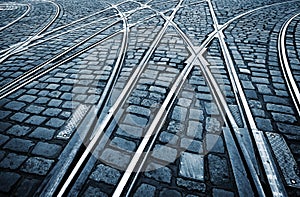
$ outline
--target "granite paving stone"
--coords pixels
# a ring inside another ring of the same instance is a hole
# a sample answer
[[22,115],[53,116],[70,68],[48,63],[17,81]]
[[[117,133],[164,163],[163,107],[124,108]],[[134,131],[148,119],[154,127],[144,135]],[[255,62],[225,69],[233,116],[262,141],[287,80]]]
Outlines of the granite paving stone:
[[146,172],[144,173],[146,177],[152,178],[158,181],[163,182],[169,183],[171,182],[172,174],[171,170],[167,167],[154,163],[149,163],[146,169]]
[[181,197],[182,195],[181,193],[176,190],[172,189],[164,189],[160,192],[159,196],[161,197],[168,196],[177,197]]
[[131,125],[140,127],[144,127],[146,126],[148,122],[147,118],[140,117],[132,114],[127,114],[124,121],[125,123]]
[[180,147],[186,150],[190,151],[194,153],[202,153],[203,151],[203,145],[201,141],[200,143],[200,141],[187,138],[182,138],[180,142]]
[[171,133],[165,131],[161,133],[159,137],[160,142],[162,142],[164,144],[176,144],[179,138],[177,138],[179,137]]
[[119,171],[115,169],[108,166],[106,166],[102,164],[98,165],[96,170],[90,175],[90,178],[94,180],[99,182],[100,181],[113,185],[117,183],[121,175]]
[[133,138],[137,138],[141,137],[143,133],[142,128],[123,124],[119,124],[119,127],[117,131],[117,134]]
[[94,188],[96,187],[89,186],[83,194],[82,196],[84,197],[88,197],[92,196],[97,197],[108,197],[108,195],[103,192],[98,188]]
[[[203,1],[191,0],[153,1],[141,0],[134,1],[122,0],[100,1],[87,0],[57,1],[21,1],[11,2],[4,0],[0,6],[0,26],[3,27],[0,32],[0,88],[4,88],[8,84],[29,71],[34,71],[29,77],[42,74],[24,86],[22,81],[17,83],[23,86],[0,99],[0,196],[40,196],[43,188],[60,169],[56,169],[61,163],[65,164],[62,152],[72,149],[71,155],[77,151],[77,147],[71,147],[78,133],[90,129],[88,124],[84,125],[90,116],[79,118],[80,126],[76,126],[74,133],[69,139],[62,139],[54,136],[63,129],[78,108],[85,104],[94,109],[104,94],[104,89],[118,63],[120,70],[109,93],[109,99],[96,115],[95,126],[99,126],[132,77],[137,77],[128,94],[124,96],[124,102],[104,131],[98,147],[94,151],[78,181],[74,181],[74,187],[70,188],[70,196],[112,196],[114,190],[150,126],[167,96],[171,91],[175,81],[190,64],[194,56],[193,51],[197,52],[204,47],[192,65],[192,70],[186,74],[181,89],[167,108],[166,118],[161,125],[157,124],[157,137],[152,145],[142,173],[138,176],[128,196],[181,196],[185,197],[206,196],[241,196],[238,190],[240,174],[234,177],[234,166],[231,162],[236,160],[239,153],[232,153],[225,134],[226,123],[219,108],[212,93],[213,88],[209,83],[203,70],[210,71],[241,130],[250,125],[239,122],[238,106],[242,102],[232,83],[240,81],[246,97],[244,104],[249,106],[257,128],[263,132],[274,132],[282,135],[299,167],[300,163],[299,141],[300,121],[281,68],[278,50],[279,33],[286,21],[298,12],[300,3],[296,1],[291,3],[278,0]],[[300,87],[300,17],[295,17],[288,26],[285,41],[287,59],[299,89]],[[289,196],[300,196],[299,188],[285,187]],[[126,27],[121,14],[125,14],[128,27],[128,38],[122,29]],[[64,62],[64,60],[91,45],[94,46]],[[223,34],[213,36],[214,30],[222,27]],[[229,70],[225,60],[232,60],[234,68]],[[137,68],[141,68],[141,76],[133,76]],[[18,19],[27,9],[26,3],[30,6],[29,13]],[[236,71],[238,79],[230,80],[231,74]],[[4,27],[15,19],[20,20],[8,27]],[[224,52],[224,45],[229,51],[229,57]],[[82,44],[79,43],[92,35],[90,39]],[[221,39],[225,39],[225,45],[220,44]],[[167,19],[172,19],[172,23],[167,24]],[[54,18],[59,7],[60,13]],[[123,51],[124,59],[119,59]],[[174,8],[181,3],[179,10]],[[217,21],[212,17],[214,11]],[[108,26],[116,21],[116,25]]]
[[25,153],[29,151],[29,150],[34,144],[35,143],[29,140],[26,140],[18,138],[14,138],[12,139],[11,139],[5,144],[4,149],[8,149],[14,151],[21,152],[25,152]]
[[32,151],[32,155],[33,154],[48,158],[55,158],[58,154],[59,156],[60,150],[61,152],[62,147],[56,144],[51,144],[43,142],[38,142],[35,146]]
[[187,113],[187,109],[182,107],[176,106],[174,109],[173,113],[172,114],[172,119],[179,121],[185,121]]
[[177,178],[176,182],[178,186],[183,187],[184,187],[189,190],[194,190],[202,192],[200,193],[205,193],[206,189],[206,185],[204,183],[194,182],[196,181],[186,180],[181,178]]
[[204,181],[204,157],[201,155],[194,154],[185,152],[181,154],[180,161],[180,169],[179,174],[180,176],[196,180],[200,181]]
[[205,138],[206,146],[206,150],[209,152],[213,152],[224,153],[224,144],[221,136],[213,134],[206,134]]
[[142,196],[147,197],[154,197],[155,195],[155,190],[156,190],[155,186],[154,186],[147,184],[142,184],[137,190],[134,194],[133,196],[136,197]]
[[9,130],[8,129],[6,133],[9,134],[17,136],[23,136],[29,133],[32,129],[29,127],[27,126],[16,125],[12,126]]
[[0,163],[0,167],[3,168],[15,169],[19,168],[19,167],[27,158],[26,156],[14,154],[15,153],[9,153]]
[[9,139],[9,137],[5,135],[1,134],[0,135],[0,145],[2,145],[8,141]]
[[136,148],[136,144],[134,142],[127,140],[117,137],[116,137],[113,139],[112,140],[110,144],[112,146],[114,146],[127,151],[133,152]]
[[0,183],[0,191],[5,192],[9,192],[20,178],[21,176],[19,174],[11,172],[0,172],[0,178],[1,176]]
[[173,162],[176,160],[177,156],[177,150],[169,147],[167,146],[160,145],[156,145],[153,150],[152,156],[157,159],[163,160],[163,161],[172,163]]
[[203,132],[203,127],[202,123],[194,121],[189,121],[188,126],[187,132],[187,136],[188,136],[195,139],[202,140],[203,136],[202,138]]
[[62,127],[62,126],[65,122],[65,121],[59,118],[52,118],[47,122],[46,121],[45,125],[53,128],[57,128],[55,129]]
[[46,117],[35,115],[30,117],[24,122],[35,125],[41,125],[44,121],[45,123]]
[[22,102],[16,101],[12,101],[10,102],[4,106],[4,108],[12,110],[17,111],[21,110],[25,105],[26,107],[26,104]]
[[211,154],[208,155],[209,169],[210,179],[213,184],[220,185],[220,186],[225,184],[229,182],[228,166],[225,159],[219,156]]
[[39,157],[32,157],[28,159],[27,159],[25,163],[21,166],[21,171],[33,174],[39,175],[43,175],[47,174],[47,173],[51,167],[53,162],[55,161]]
[[55,130],[42,127],[39,127],[37,128],[28,136],[31,137],[39,139],[49,140],[53,138],[55,131]]
[[128,164],[130,160],[130,159],[129,155],[123,153],[112,149],[107,149],[109,148],[105,149],[100,157],[102,160],[110,164],[112,164],[122,169],[125,169]]
[[29,179],[25,179],[21,181],[20,185],[17,189],[15,195],[18,196],[29,196],[33,194],[36,190],[38,187],[40,183],[40,180],[32,178],[27,178]]
[[28,116],[29,118],[29,114],[25,113],[21,113],[19,112],[17,113],[16,113],[10,117],[11,120],[19,122],[23,122]]

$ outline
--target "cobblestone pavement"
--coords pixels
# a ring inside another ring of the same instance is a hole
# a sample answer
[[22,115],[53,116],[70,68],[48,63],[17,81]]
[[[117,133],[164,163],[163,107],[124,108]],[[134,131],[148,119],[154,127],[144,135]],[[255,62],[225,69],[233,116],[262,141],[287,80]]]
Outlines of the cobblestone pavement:
[[83,0],[0,1],[0,196],[188,196],[300,196],[300,108],[300,25],[300,1],[258,0],[170,0],[166,1],[150,0],[123,0],[101,1]]

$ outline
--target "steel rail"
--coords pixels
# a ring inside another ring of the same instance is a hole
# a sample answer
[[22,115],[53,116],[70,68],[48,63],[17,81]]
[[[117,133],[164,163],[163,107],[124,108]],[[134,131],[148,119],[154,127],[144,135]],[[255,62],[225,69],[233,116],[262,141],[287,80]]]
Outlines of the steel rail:
[[[241,144],[242,138],[238,131],[238,127],[232,114],[226,102],[218,85],[210,71],[202,62],[199,56],[200,51],[205,48],[210,42],[205,42],[200,48],[200,50],[198,53],[198,48],[194,47],[192,43],[176,24],[172,21],[169,21],[172,25],[177,31],[181,36],[185,42],[189,46],[194,57],[191,63],[184,68],[180,75],[176,80],[162,106],[156,115],[151,125],[137,151],[130,163],[127,169],[115,191],[116,197],[121,195],[123,190],[133,171],[136,167],[137,163],[142,159],[133,179],[129,187],[126,191],[126,196],[129,196],[135,182],[145,163],[150,151],[159,133],[154,131],[158,131],[161,129],[166,118],[172,105],[177,97],[182,86],[193,67],[196,60],[198,57],[198,62],[202,65],[199,65],[202,72],[211,90],[219,108],[222,116],[225,121],[227,126],[233,128],[236,136]],[[248,162],[248,165],[251,170],[254,181],[259,189],[260,190],[262,186],[258,183],[259,178],[252,163],[246,147],[242,144],[241,149],[245,152],[244,156]],[[152,139],[148,148],[144,155],[141,154],[145,151],[146,146],[149,142],[150,138]],[[244,189],[238,188],[241,195],[243,194]],[[238,173],[239,170],[235,170],[235,174]],[[166,19],[166,18],[162,13],[161,15]],[[247,186],[243,187],[247,189]],[[123,180],[123,183],[120,182]]]
[[[72,29],[70,29],[59,34],[54,35],[48,38],[35,42],[31,44],[26,45],[19,49],[14,51],[3,58],[0,59],[0,62],[5,60],[6,59],[10,56],[14,54],[19,53],[23,51],[25,51],[32,47],[43,43],[58,37],[74,31],[82,28],[93,24],[96,23],[118,16],[120,14],[116,14],[111,16],[110,16],[99,19],[74,28]],[[131,14],[136,11],[143,9],[144,8],[137,8],[134,10],[132,10],[128,12],[124,12],[124,14],[128,14],[127,13]],[[47,32],[44,34],[39,36],[39,37],[35,40],[40,39],[53,32]],[[112,9],[111,7],[108,9]],[[55,30],[57,31],[61,30],[59,29],[60,30]],[[3,54],[2,57],[4,56]]]
[[[97,20],[94,21],[75,28],[73,29],[71,29],[59,34],[57,34],[49,38],[36,42],[32,44],[26,45],[19,49],[14,51],[10,54],[7,56],[10,56],[14,54],[19,53],[28,49],[29,48],[45,42],[49,40],[53,39],[57,37],[76,30],[87,26],[101,21],[104,20],[117,16],[119,14],[115,15],[114,15]],[[38,36],[34,41],[35,41],[55,32],[72,25],[80,22],[86,19],[90,18],[107,10],[111,9],[113,8],[109,7],[96,13],[94,13],[90,15],[77,20],[72,22],[68,24],[57,28]],[[129,14],[139,10],[144,9],[143,7],[141,8],[136,8],[135,10],[131,10],[127,12],[124,12],[124,14],[130,13]],[[0,54],[9,50],[9,48],[1,51],[0,50]],[[2,59],[0,59],[0,62],[3,61],[9,57],[5,57],[2,61]],[[120,5],[126,2],[121,2],[115,5]],[[165,10],[164,12],[170,11],[173,9],[167,9],[169,10]],[[1,54],[0,57],[2,57],[5,55]],[[185,6],[180,6],[182,7],[187,6],[189,5],[183,5]],[[134,2],[136,1],[131,1]],[[138,3],[140,2],[135,2]]]
[[55,2],[51,1],[45,1],[51,3],[55,6],[56,10],[55,16],[53,17],[49,23],[48,23],[40,30],[33,36],[28,37],[26,40],[15,44],[6,51],[5,52],[3,55],[1,55],[0,63],[2,63],[2,62],[13,54],[12,52],[20,48],[24,47],[33,41],[39,38],[40,34],[41,34],[49,28],[55,21],[58,17],[60,13],[60,7]]
[[[100,11],[87,16],[80,19],[74,21],[68,24],[64,25],[63,25],[52,30],[44,33],[44,34],[38,36],[40,37],[44,37],[55,32],[67,27],[71,26],[72,25],[80,22],[86,19],[101,13],[106,11],[107,10],[111,9],[112,8],[107,8],[105,9]],[[0,51],[0,53],[2,53],[8,50],[9,49],[5,49],[5,50]],[[12,48],[14,46],[13,44]]]
[[[163,123],[159,121],[162,115],[167,108],[169,99],[172,98],[174,90],[176,89],[171,89],[165,101],[162,105],[160,109],[147,132],[133,157],[128,166],[126,170],[118,184],[112,196],[117,197],[121,196],[122,193],[127,184],[132,173],[137,163],[140,159],[141,155],[143,152],[155,129],[158,126],[157,123],[160,122],[161,125]],[[183,0],[180,0],[178,4],[175,8],[170,17],[166,20],[163,30],[154,42],[156,46],[152,48],[154,50],[161,39],[164,33],[175,16],[176,12],[179,10],[181,3],[182,5]],[[184,76],[190,72],[188,72],[188,68],[187,66],[181,74],[180,73],[180,78]],[[176,80],[175,84],[174,85],[175,87],[180,85],[179,80]],[[149,59],[152,53],[148,55],[147,54],[147,59]],[[131,89],[134,87],[127,87]],[[118,98],[122,98],[122,95]],[[131,77],[134,78],[136,77]],[[122,99],[117,99],[120,100]]]
[[[283,184],[278,175],[278,170],[275,163],[272,158],[272,156],[269,150],[268,145],[265,139],[263,132],[258,130],[247,100],[235,67],[228,48],[225,42],[225,35],[223,34],[223,30],[219,29],[218,21],[217,20],[212,6],[210,0],[208,0],[210,7],[211,12],[214,19],[215,25],[218,31],[217,35],[220,42],[223,55],[225,59],[227,69],[228,69],[231,82],[235,86],[235,90],[237,94],[237,99],[239,99],[242,105],[242,110],[246,117],[247,123],[249,124],[251,133],[254,139],[255,144],[258,150],[259,155],[265,172],[268,183],[272,192],[273,196],[285,196],[286,194],[285,188]],[[258,188],[260,193],[265,194],[264,189],[260,186],[256,188]],[[246,13],[251,13],[258,10],[263,8],[258,8]],[[247,14],[241,14],[240,17],[241,17]],[[264,6],[264,8],[271,7],[269,6]]]
[[[67,180],[63,185],[64,189],[60,191],[58,196],[60,196],[64,194],[65,190],[71,182],[73,178],[76,174],[79,169],[82,165],[87,159],[90,152],[96,147],[97,143],[102,135],[104,131],[110,122],[113,116],[121,105],[124,103],[129,94],[132,90],[138,79],[145,67],[150,58],[160,41],[168,26],[168,21],[166,21],[163,27],[155,39],[152,43],[146,54],[141,61],[139,65],[133,74],[118,98],[114,105],[109,110],[107,115],[102,122],[99,127],[96,131],[95,135],[92,138],[90,142],[87,146],[86,149],[73,169]],[[171,17],[175,15],[173,13],[173,15]]]
[[0,27],[0,31],[4,30],[5,29],[14,24],[23,18],[30,12],[31,8],[30,4],[17,4],[20,5],[25,5],[27,8],[25,12],[19,17],[13,21],[6,25],[2,27]]
[[[227,109],[227,113],[226,113],[230,120],[231,124],[233,124],[234,127],[237,127],[237,124],[236,124],[234,119],[228,107],[227,108],[225,107]],[[219,31],[216,31],[212,33],[207,40],[207,44],[208,43],[213,39],[214,34],[215,34]],[[119,190],[120,189],[116,189],[114,195],[115,196],[117,196],[121,195],[123,189]],[[122,186],[120,187],[122,188],[126,187],[125,186],[128,180],[128,178],[127,181],[124,181],[125,183],[125,185],[121,183],[121,182],[118,184],[124,185],[124,187]],[[223,103],[226,104],[226,103],[225,99],[223,99]],[[255,170],[254,166],[252,169],[253,173]],[[129,175],[126,175],[126,172],[125,175],[122,177],[121,181],[122,181],[123,177]],[[219,91],[219,94],[222,95],[221,91]],[[168,98],[172,97],[168,95]],[[137,156],[135,157],[137,158],[141,155]],[[204,70],[207,69],[202,67]],[[160,111],[164,111],[164,109],[163,109]],[[179,76],[185,75],[183,74]],[[194,58],[193,63],[195,60]],[[185,70],[188,71],[188,69]],[[150,136],[148,135],[147,135],[145,136]],[[141,152],[139,151],[138,151],[136,152]],[[199,54],[198,52],[197,55]],[[177,83],[178,85],[178,80]],[[94,137],[93,140],[95,139]],[[226,106],[228,105],[224,105]],[[154,120],[153,122],[155,122]],[[91,148],[90,150],[92,150]],[[248,158],[250,158],[249,156]],[[124,179],[125,180],[127,178]],[[195,51],[194,52],[195,54]],[[246,152],[247,154],[247,151]]]
[[[107,104],[108,100],[109,97],[111,93],[111,89],[114,85],[121,70],[121,66],[125,58],[125,51],[128,45],[128,32],[129,32],[127,20],[124,14],[119,10],[117,6],[113,5],[111,6],[118,11],[122,18],[124,26],[123,33],[123,39],[119,57],[118,58],[112,73],[108,82],[98,103],[94,109],[96,114]],[[57,196],[63,196],[72,181],[78,173],[80,168],[81,164],[78,165],[76,164],[72,171],[64,183],[62,187],[61,187]],[[86,135],[85,139],[89,137],[87,136]]]
[[[101,98],[98,104],[91,109],[89,113],[90,115],[89,117],[92,119],[88,120],[88,129],[86,127],[85,130],[89,130],[93,127],[93,123],[91,123],[95,121],[95,117],[97,114],[101,109],[101,108],[107,104],[106,100]],[[127,23],[127,28],[124,29],[123,32],[125,31],[125,33],[123,37],[124,38],[123,40],[122,47],[124,50],[121,50],[120,55],[118,59],[120,59],[119,64],[121,65],[123,60],[122,55],[126,56],[125,55],[125,44],[128,41],[127,35],[131,27],[135,26],[134,24],[130,25],[128,25],[126,20],[125,26],[125,28]],[[50,195],[54,195],[54,192],[56,192],[59,184],[57,181],[52,181],[52,185],[50,187],[52,188],[46,187],[45,186],[46,190],[43,190],[43,194]],[[72,164],[72,161],[68,161],[67,163],[62,164],[63,166],[64,172],[60,172],[54,177],[58,177],[58,178],[62,184],[62,179],[66,172],[66,169],[69,169]],[[102,96],[104,97],[102,98],[106,97],[107,100],[109,96],[110,96],[110,92],[104,90]],[[113,86],[115,79],[111,76],[115,75],[112,73],[109,80],[110,80],[112,85],[110,86]],[[90,141],[86,138],[91,134],[88,132],[82,132],[85,133],[85,138],[87,142]],[[148,20],[152,18],[157,15],[153,15],[143,20],[144,21]],[[103,96],[106,91],[109,95]],[[78,156],[72,156],[72,160],[74,161],[74,158]],[[81,153],[77,151],[76,155],[81,154]],[[116,75],[117,77],[119,71],[116,71]],[[106,86],[107,87],[108,87],[110,82],[108,82]],[[102,110],[101,114],[106,112]],[[69,149],[72,148],[73,147],[69,147]],[[53,177],[50,179],[53,180]],[[137,24],[139,23],[134,23]],[[117,32],[120,33],[122,32]],[[103,100],[102,102],[101,99]],[[69,166],[64,166],[67,165]]]
[[[207,43],[208,44],[213,38],[215,33],[216,35],[217,31],[216,31],[211,34],[210,35],[208,39],[203,43]],[[92,141],[95,140],[95,139],[97,136],[98,133],[99,136],[98,137],[102,136],[101,135],[100,133],[100,136],[98,132],[96,135],[96,137],[95,135]],[[86,156],[88,155],[89,151],[90,151],[95,147],[91,148],[89,149],[91,150],[86,151]],[[234,119],[232,115],[231,116],[229,115],[230,116],[233,123],[234,125]],[[252,169],[253,173],[255,171],[254,166]],[[229,108],[227,108],[228,112],[230,112]],[[117,191],[121,191],[117,189],[116,189],[115,193]],[[125,185],[126,183],[128,181],[125,181]],[[79,167],[81,164],[78,164]],[[103,131],[105,128],[104,126]],[[225,101],[224,101],[225,103],[227,102]],[[96,144],[97,140],[95,142]],[[221,92],[220,94],[222,95]],[[116,193],[115,195],[117,195]],[[107,116],[106,117],[107,119]],[[104,121],[105,123],[105,120]]]
[[[65,55],[69,52],[78,47],[84,43],[85,43],[99,34],[104,31],[108,29],[118,23],[121,20],[117,20],[108,26],[105,27],[99,31],[90,36],[84,40],[69,48],[62,53],[58,55],[44,63],[25,73],[10,83],[5,85],[0,91],[0,99],[1,99],[15,91],[20,88],[26,85],[35,79],[37,78],[33,75],[49,64],[60,58]],[[77,57],[76,53],[75,56],[73,54],[71,57]],[[52,67],[56,68],[58,66],[56,65]],[[49,68],[48,72],[53,69]],[[115,35],[120,32],[116,32],[118,33],[112,34]],[[66,59],[70,60],[70,58]],[[61,65],[60,63],[57,64]]]
[[[48,64],[54,61],[67,53],[71,51],[75,48],[80,45],[80,43],[82,44],[92,38],[90,37],[86,39],[66,50],[63,54],[60,54],[36,67],[28,71],[22,75],[16,78],[11,82],[5,85],[5,87],[2,87],[0,90],[0,99],[1,99],[9,95],[10,94],[26,85],[35,79],[37,78],[35,76],[34,79],[32,75],[40,70]],[[143,21],[140,21],[134,24],[128,25],[128,28],[131,28],[135,26],[156,16],[156,13],[155,15],[151,15],[147,18],[143,19]],[[117,32],[113,35],[115,35],[122,32],[123,30]],[[103,30],[103,31],[107,28],[109,28],[109,26],[108,26],[101,30]],[[76,54],[74,55],[72,55],[73,58],[77,56]],[[117,20],[116,23],[120,21],[122,20]],[[68,61],[72,59],[68,58],[67,57]],[[23,80],[22,84],[19,83]],[[53,69],[48,69],[50,71]],[[45,73],[47,73],[47,69],[46,72],[42,72]],[[96,34],[92,35],[95,36],[96,36]],[[98,44],[94,45],[97,46],[97,45]],[[55,68],[57,67],[56,65]]]
[[[32,47],[36,46],[43,43],[58,37],[69,33],[93,24],[107,20],[114,17],[118,16],[118,14],[114,15],[97,20],[94,21],[80,26],[76,27],[72,29],[70,29],[59,34],[54,35],[48,38],[44,39],[41,40],[28,45],[24,46],[23,47],[19,49],[14,51],[5,57],[6,58],[1,61],[3,61],[9,57],[10,56],[14,54],[21,53],[19,52],[25,51]],[[43,38],[41,37],[43,36],[39,36],[39,39]]]
[[299,117],[300,117],[300,92],[292,72],[288,59],[286,49],[286,35],[289,24],[297,17],[300,15],[300,13],[298,13],[293,16],[285,22],[285,23],[280,30],[278,38],[278,52],[280,64],[281,67],[283,72],[284,78],[293,101]]

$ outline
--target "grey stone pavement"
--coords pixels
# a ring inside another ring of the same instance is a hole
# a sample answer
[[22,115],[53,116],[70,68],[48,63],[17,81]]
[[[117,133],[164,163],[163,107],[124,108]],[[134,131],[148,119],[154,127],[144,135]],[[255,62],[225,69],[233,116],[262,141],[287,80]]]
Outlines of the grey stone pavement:
[[[167,0],[96,0],[1,0],[0,5],[0,196],[176,196],[270,196],[300,196],[300,54],[300,5],[300,1],[260,0]],[[70,178],[76,166],[80,166],[79,172]],[[87,151],[86,159],[79,165],[80,160]],[[271,162],[274,172],[267,169]],[[261,134],[263,141],[258,140],[257,133]],[[132,168],[136,155],[139,160]],[[134,172],[126,179],[129,170]],[[69,179],[71,183],[63,190]],[[284,68],[282,57],[286,60]],[[140,149],[148,138],[144,148]],[[290,75],[285,72],[287,67]]]

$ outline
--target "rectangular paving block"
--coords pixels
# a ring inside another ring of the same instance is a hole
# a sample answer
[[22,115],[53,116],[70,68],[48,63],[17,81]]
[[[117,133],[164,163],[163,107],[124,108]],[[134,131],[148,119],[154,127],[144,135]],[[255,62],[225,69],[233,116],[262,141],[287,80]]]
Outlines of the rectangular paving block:
[[186,152],[182,153],[182,154],[180,158],[180,169],[179,174],[180,176],[196,180],[200,181],[204,181],[204,156],[202,155],[194,154]]

